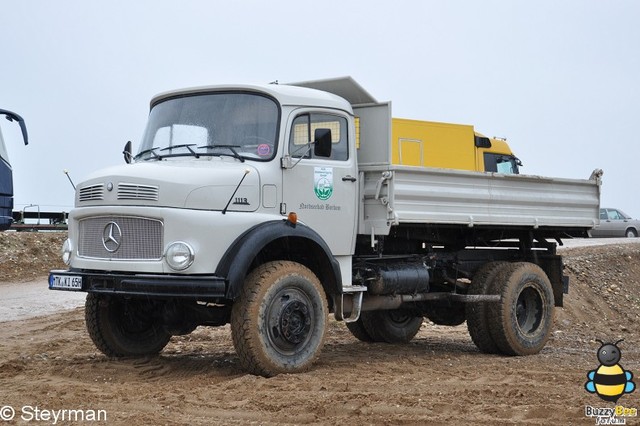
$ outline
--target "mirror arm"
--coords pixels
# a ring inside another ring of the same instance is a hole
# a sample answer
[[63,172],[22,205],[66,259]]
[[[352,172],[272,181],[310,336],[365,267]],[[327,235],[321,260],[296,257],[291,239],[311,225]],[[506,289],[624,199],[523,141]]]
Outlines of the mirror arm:
[[28,135],[26,125],[23,118],[19,115],[13,112],[4,109],[0,109],[0,113],[6,116],[7,120],[12,121],[17,121],[20,127],[23,138],[25,145],[28,145]]
[[292,162],[292,157],[289,155],[284,156],[282,159],[281,164],[282,168],[288,169],[292,169],[308,154],[311,150],[311,148],[315,142],[311,142],[307,144],[307,148],[305,152],[299,157],[295,163]]

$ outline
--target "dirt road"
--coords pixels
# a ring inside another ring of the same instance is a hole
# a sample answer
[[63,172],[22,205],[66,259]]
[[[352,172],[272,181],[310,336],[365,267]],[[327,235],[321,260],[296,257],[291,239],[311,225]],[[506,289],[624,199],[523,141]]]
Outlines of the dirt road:
[[58,291],[49,291],[46,278],[38,280],[20,283],[4,283],[0,284],[0,289],[2,296],[0,303],[0,323],[4,321],[14,321],[46,315],[78,307],[83,306],[86,295],[85,293],[77,293]]
[[[598,367],[596,339],[614,341],[623,338],[621,366],[640,375],[640,243],[565,250],[567,271],[573,282],[564,309],[556,309],[556,328],[548,344],[539,355],[526,357],[503,357],[480,354],[471,341],[464,325],[453,328],[425,323],[416,338],[408,345],[365,344],[352,337],[342,323],[331,322],[326,345],[315,368],[306,374],[282,375],[269,379],[248,375],[239,368],[228,328],[199,328],[189,336],[175,337],[158,358],[111,360],[96,351],[85,330],[82,308],[34,318],[0,323],[0,416],[13,409],[16,417],[8,424],[26,424],[25,417],[48,410],[49,419],[42,424],[52,424],[56,412],[59,425],[61,416],[103,410],[109,424],[481,424],[596,424],[596,418],[585,416],[585,406],[614,407],[584,390],[587,372]],[[621,397],[617,404],[640,409],[639,391]],[[627,424],[637,424],[638,417],[627,417]]]

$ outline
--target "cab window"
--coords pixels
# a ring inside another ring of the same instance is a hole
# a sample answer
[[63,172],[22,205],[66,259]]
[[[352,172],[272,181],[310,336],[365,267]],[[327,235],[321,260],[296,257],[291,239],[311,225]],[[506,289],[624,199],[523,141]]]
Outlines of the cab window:
[[[346,118],[328,114],[316,114],[313,113],[301,115],[295,118],[291,130],[289,144],[289,152],[292,157],[297,158],[322,158],[332,160],[341,160],[343,161],[348,159],[348,130]],[[332,144],[331,157],[315,157],[312,143],[316,129],[327,129],[331,130]]]
[[508,155],[502,154],[488,153],[484,153],[485,172],[493,172],[505,174],[517,174],[519,173],[517,161],[515,157]]

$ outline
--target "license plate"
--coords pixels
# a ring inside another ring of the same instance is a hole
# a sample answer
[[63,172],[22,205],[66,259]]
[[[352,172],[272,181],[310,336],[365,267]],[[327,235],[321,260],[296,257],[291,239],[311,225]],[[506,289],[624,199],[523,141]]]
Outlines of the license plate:
[[82,276],[60,275],[51,275],[49,279],[49,289],[75,290],[82,290]]

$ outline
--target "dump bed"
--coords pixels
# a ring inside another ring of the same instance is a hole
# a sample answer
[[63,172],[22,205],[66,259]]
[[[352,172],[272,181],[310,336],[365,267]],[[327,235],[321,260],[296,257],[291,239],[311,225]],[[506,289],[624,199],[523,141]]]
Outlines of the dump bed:
[[359,228],[359,234],[388,234],[390,226],[406,223],[417,223],[437,225],[463,225],[467,227],[492,227],[566,230],[568,234],[587,230],[597,225],[601,183],[600,178],[601,172],[594,172],[591,178],[583,180],[545,177],[526,175],[509,175],[494,173],[482,173],[458,170],[389,165],[371,165],[360,167],[362,201]]
[[[541,230],[546,236],[583,235],[599,222],[600,178],[602,171],[595,171],[588,180],[543,177],[530,175],[516,175],[414,166],[397,165],[392,152],[392,118],[390,102],[379,102],[350,77],[336,78],[295,84],[333,93],[349,101],[357,121],[357,153],[361,199],[358,234],[387,235],[393,225],[423,224],[435,229],[454,226],[503,230],[506,238],[515,236],[510,230]],[[473,128],[469,127],[469,134],[473,136]]]

